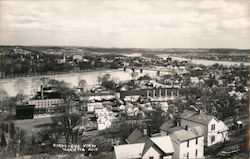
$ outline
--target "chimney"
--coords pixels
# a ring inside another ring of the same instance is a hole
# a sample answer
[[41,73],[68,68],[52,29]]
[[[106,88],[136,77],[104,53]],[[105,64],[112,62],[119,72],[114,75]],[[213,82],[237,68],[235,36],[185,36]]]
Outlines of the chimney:
[[148,131],[147,129],[148,133],[148,135],[150,138],[152,134],[151,129],[151,124],[148,125]]
[[42,101],[44,98],[43,89],[43,85],[41,85],[41,97]]

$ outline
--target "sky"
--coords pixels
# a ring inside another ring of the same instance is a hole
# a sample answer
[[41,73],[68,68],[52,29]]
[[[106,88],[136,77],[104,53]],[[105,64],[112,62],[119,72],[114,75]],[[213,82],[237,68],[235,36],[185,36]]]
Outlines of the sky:
[[134,48],[229,48],[250,49],[250,0],[49,0],[0,0],[0,45],[29,45],[84,46],[107,47]]

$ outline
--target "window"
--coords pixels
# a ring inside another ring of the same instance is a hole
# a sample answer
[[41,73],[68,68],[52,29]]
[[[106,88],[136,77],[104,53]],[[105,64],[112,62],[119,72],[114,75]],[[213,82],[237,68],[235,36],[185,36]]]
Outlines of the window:
[[149,159],[153,159],[155,157],[151,156],[150,155]]
[[189,141],[187,141],[187,147],[189,147]]
[[212,144],[215,140],[215,136],[213,136],[215,135],[211,136],[211,142]]
[[198,155],[198,150],[196,149],[195,153],[195,157],[199,156]]
[[186,124],[185,129],[186,130],[188,130],[188,126]]
[[196,138],[196,146],[198,143],[198,138]]
[[214,130],[215,130],[215,124],[212,124],[211,127],[211,131]]

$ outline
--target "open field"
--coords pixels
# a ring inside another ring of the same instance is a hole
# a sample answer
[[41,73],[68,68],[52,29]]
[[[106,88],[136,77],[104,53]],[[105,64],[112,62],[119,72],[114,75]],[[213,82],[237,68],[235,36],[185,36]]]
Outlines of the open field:
[[43,128],[47,125],[51,124],[52,122],[51,117],[47,117],[49,118],[40,118],[34,119],[18,120],[14,121],[15,126],[18,127],[19,127],[25,131],[27,136],[31,137],[33,132],[34,134],[41,130]]

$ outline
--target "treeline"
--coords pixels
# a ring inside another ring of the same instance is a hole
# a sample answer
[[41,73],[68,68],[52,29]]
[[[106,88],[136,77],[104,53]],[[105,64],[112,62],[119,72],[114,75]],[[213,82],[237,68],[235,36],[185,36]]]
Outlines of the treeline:
[[[88,71],[93,70],[98,70],[108,68],[118,68],[122,62],[117,61],[113,61],[114,57],[110,55],[101,56],[93,55],[87,55],[83,57],[88,59],[84,61],[82,60],[73,60],[72,56],[68,57],[64,63],[59,61],[64,57],[59,54],[54,54],[44,53],[40,51],[32,49],[31,50],[25,49],[28,53],[24,53],[20,52],[20,53],[15,52],[13,48],[8,47],[0,48],[0,66],[1,64],[0,73],[0,78],[10,78],[27,76],[42,75],[58,74],[70,72]],[[113,60],[107,62],[101,58],[108,60]]]

